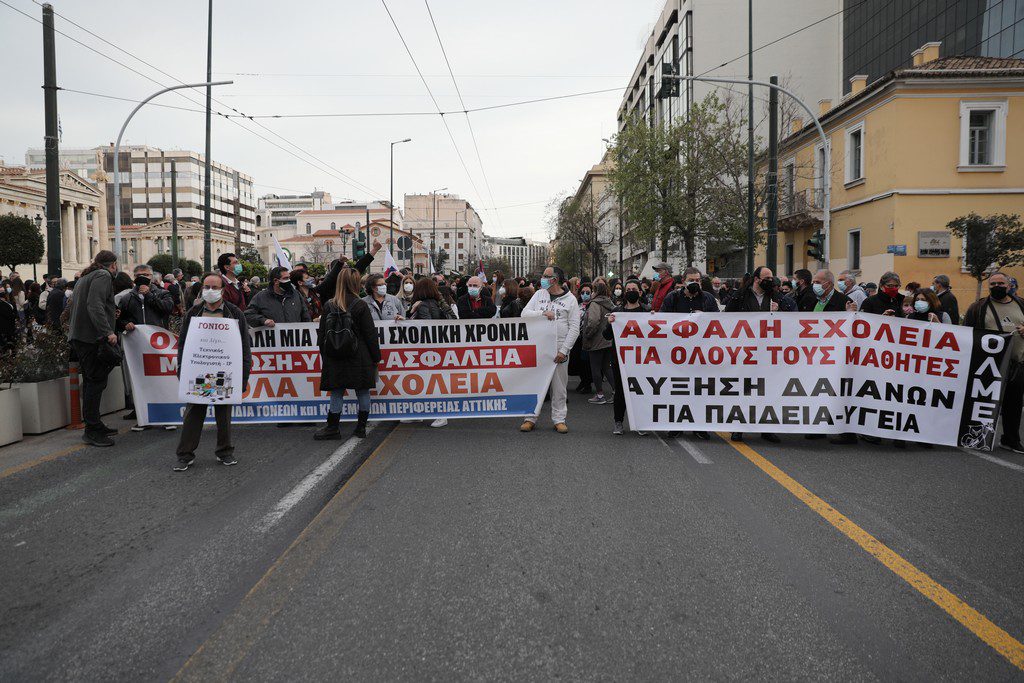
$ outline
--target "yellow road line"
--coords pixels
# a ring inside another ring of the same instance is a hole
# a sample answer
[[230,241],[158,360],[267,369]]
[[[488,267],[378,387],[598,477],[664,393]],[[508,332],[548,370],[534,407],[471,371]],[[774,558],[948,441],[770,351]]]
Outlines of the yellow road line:
[[[286,603],[286,598],[271,599],[269,606],[259,605],[257,599],[281,575],[280,582],[294,586],[305,576],[325,550],[335,533],[339,531],[367,491],[358,492],[346,510],[339,515],[337,507],[345,504],[344,495],[361,474],[370,469],[388,445],[399,445],[409,432],[393,429],[353,473],[344,484],[262,576],[221,624],[194,652],[171,679],[171,683],[195,680],[227,680]],[[295,569],[289,573],[285,564],[296,554]],[[371,485],[382,475],[387,462],[367,484]],[[329,525],[333,527],[318,538],[313,534]],[[222,655],[227,657],[227,661],[216,661]],[[335,516],[332,526],[330,516],[333,512]]]
[[1024,645],[1008,633],[933,579],[784,472],[745,443],[731,441],[725,433],[718,435],[746,458],[854,542],[991,647],[1017,668],[1024,670]]
[[[86,443],[80,443],[61,450],[8,468],[0,472],[0,480],[4,479],[11,476],[45,463],[65,457],[88,447]],[[129,428],[124,428],[118,431],[118,436],[127,432]]]

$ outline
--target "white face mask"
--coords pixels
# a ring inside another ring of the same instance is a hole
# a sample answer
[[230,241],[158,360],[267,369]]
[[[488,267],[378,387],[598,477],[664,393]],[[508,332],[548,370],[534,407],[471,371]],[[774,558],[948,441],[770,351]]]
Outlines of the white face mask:
[[414,287],[412,283],[405,283],[403,286],[404,291],[407,293],[412,293]]
[[72,290],[69,289],[65,291],[65,294],[66,298],[70,299],[73,293]]
[[376,291],[379,296],[385,296],[387,293],[387,286],[385,285],[379,285],[376,287]]
[[203,289],[201,296],[204,301],[210,304],[214,304],[220,301],[222,297],[222,289]]
[[503,297],[506,293],[506,289],[504,287],[500,287],[498,290],[498,294]]

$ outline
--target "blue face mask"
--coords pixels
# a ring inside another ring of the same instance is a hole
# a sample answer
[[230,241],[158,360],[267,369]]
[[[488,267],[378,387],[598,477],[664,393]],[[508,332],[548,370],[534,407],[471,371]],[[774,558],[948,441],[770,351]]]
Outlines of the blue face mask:
[[480,293],[480,287],[468,287],[468,291],[469,295],[473,298],[477,298]]
[[825,289],[823,285],[815,282],[812,286],[815,295],[819,297],[823,296]]
[[587,302],[585,301],[589,301],[591,297],[590,293],[581,293],[581,300]]
[[918,300],[914,302],[914,309],[919,313],[925,313],[929,311],[930,307],[928,302],[923,300]]
[[542,277],[540,281],[540,285],[542,289],[546,289],[550,288],[551,284],[550,278]]
[[243,267],[242,264],[236,264],[233,269],[234,274],[237,275],[241,275],[243,271]]
[[836,288],[842,293],[846,291],[847,287],[845,280],[840,280],[836,282]]
[[652,277],[652,281],[656,282],[660,280],[661,276],[660,277],[660,273],[655,272]]

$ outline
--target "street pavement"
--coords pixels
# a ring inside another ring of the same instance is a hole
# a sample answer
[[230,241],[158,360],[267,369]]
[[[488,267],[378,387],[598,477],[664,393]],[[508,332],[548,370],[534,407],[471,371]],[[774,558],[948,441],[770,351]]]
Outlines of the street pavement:
[[611,405],[591,405],[572,395],[568,435],[555,434],[545,413],[535,433],[520,434],[517,420],[453,420],[443,429],[421,424],[379,425],[365,442],[313,442],[310,428],[238,427],[238,466],[226,469],[212,460],[212,432],[202,447],[201,467],[182,474],[170,472],[176,434],[160,431],[121,435],[117,447],[7,463],[0,448],[0,680],[313,680],[630,679],[1008,680],[1024,678],[1024,590],[1019,579],[1024,543],[1017,525],[1024,499],[1024,458],[1003,451],[984,457],[954,449],[861,445],[842,447],[789,435],[777,446],[750,434],[739,448],[719,437],[611,435]]

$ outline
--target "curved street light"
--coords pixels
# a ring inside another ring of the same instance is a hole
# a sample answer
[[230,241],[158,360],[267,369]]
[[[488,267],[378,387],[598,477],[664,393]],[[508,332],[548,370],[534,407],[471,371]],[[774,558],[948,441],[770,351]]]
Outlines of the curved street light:
[[[180,89],[231,84],[234,81],[225,81],[207,82],[192,84],[183,84],[166,88],[154,93],[143,100],[136,106],[128,116],[121,128],[117,137],[114,149],[113,171],[114,177],[114,189],[115,255],[120,259],[122,248],[121,225],[120,194],[119,154],[121,141],[127,126],[133,117],[143,106],[156,97],[167,92]],[[206,196],[205,201],[209,202],[210,198]],[[176,203],[177,197],[172,199]]]

